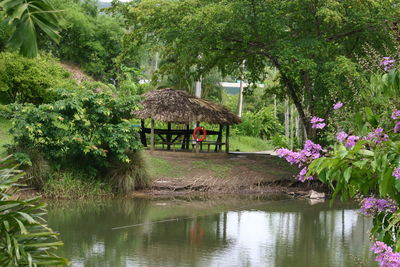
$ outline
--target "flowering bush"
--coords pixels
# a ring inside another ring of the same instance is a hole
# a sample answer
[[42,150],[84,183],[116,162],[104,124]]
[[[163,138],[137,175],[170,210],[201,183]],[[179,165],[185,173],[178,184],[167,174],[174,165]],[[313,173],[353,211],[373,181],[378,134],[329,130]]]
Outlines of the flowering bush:
[[[303,181],[318,177],[320,181],[329,185],[333,191],[332,200],[339,196],[343,200],[353,197],[361,197],[361,213],[373,217],[373,226],[371,234],[376,241],[370,250],[377,254],[376,260],[384,267],[389,266],[400,266],[400,212],[398,207],[400,203],[400,111],[396,109],[400,93],[400,72],[391,69],[392,59],[384,59],[381,66],[390,71],[382,76],[379,84],[376,78],[371,88],[375,93],[386,96],[386,110],[378,109],[374,112],[371,107],[366,107],[350,118],[351,129],[344,130],[337,124],[338,132],[336,136],[337,142],[325,150],[317,144],[307,141],[304,149],[298,152],[281,149],[277,151],[280,156],[284,158],[292,164],[297,164],[301,169],[298,179]],[[313,128],[320,129],[324,128],[325,124],[323,118],[313,117],[310,122]],[[338,103],[334,105],[334,110],[341,108],[344,104]]]

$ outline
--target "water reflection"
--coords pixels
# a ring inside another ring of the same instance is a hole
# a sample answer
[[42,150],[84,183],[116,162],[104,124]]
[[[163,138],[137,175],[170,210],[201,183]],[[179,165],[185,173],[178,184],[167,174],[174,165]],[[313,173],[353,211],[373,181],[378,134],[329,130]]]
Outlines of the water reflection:
[[96,202],[75,202],[53,203],[49,205],[49,223],[52,228],[60,232],[65,245],[61,251],[63,255],[71,259],[74,266],[243,266],[359,266],[358,262],[362,262],[367,266],[375,266],[369,248],[368,230],[371,222],[359,214],[352,203],[338,204],[331,210],[326,202],[310,205],[307,201],[293,200],[274,200],[243,198],[189,201],[182,199],[165,201],[155,200],[111,200]]

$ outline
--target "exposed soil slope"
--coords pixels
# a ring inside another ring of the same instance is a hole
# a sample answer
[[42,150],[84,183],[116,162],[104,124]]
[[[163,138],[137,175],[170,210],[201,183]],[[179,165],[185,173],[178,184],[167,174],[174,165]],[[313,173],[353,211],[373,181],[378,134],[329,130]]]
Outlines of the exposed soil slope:
[[315,187],[312,183],[304,184],[300,184],[292,178],[296,172],[296,168],[294,168],[278,157],[270,155],[254,154],[247,154],[237,155],[221,153],[199,153],[157,151],[153,152],[145,151],[149,171],[152,178],[152,184],[150,189],[141,192],[138,194],[182,194],[198,192],[219,193],[240,193],[244,194],[259,193],[294,192]]

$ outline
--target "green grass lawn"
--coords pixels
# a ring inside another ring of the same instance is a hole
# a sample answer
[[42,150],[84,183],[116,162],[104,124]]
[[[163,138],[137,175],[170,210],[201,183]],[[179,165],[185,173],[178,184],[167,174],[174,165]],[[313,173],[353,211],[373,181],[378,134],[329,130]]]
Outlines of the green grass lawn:
[[192,164],[194,168],[203,169],[208,169],[214,172],[214,175],[217,177],[226,177],[229,173],[233,166],[230,164],[225,163],[223,164],[213,163],[213,161],[207,160],[205,161],[194,161]]
[[12,138],[8,131],[10,129],[11,125],[10,121],[6,120],[7,119],[0,118],[0,155],[1,157],[5,156],[6,152],[4,145],[11,143]]
[[230,151],[250,152],[263,151],[270,150],[274,150],[273,146],[269,141],[260,139],[260,138],[255,137],[243,136],[232,136],[230,139]]
[[170,161],[154,156],[147,155],[144,157],[146,157],[148,169],[149,174],[152,178],[161,176],[167,174],[171,176],[172,177],[179,177],[184,175],[185,174],[183,169],[178,168],[178,167],[173,165]]

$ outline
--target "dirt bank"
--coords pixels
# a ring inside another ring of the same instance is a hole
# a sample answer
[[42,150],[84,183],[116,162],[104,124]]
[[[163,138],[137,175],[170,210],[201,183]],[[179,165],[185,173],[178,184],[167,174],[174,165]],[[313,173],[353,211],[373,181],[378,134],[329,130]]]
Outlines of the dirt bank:
[[152,179],[151,188],[134,193],[138,196],[149,195],[173,195],[203,193],[216,194],[258,194],[287,193],[295,195],[300,195],[311,189],[315,189],[319,191],[324,191],[325,189],[320,183],[316,182],[301,183],[294,180],[293,176],[298,170],[283,160],[273,155],[255,154],[244,154],[206,153],[200,153],[156,151],[155,152],[145,151],[149,172]]

